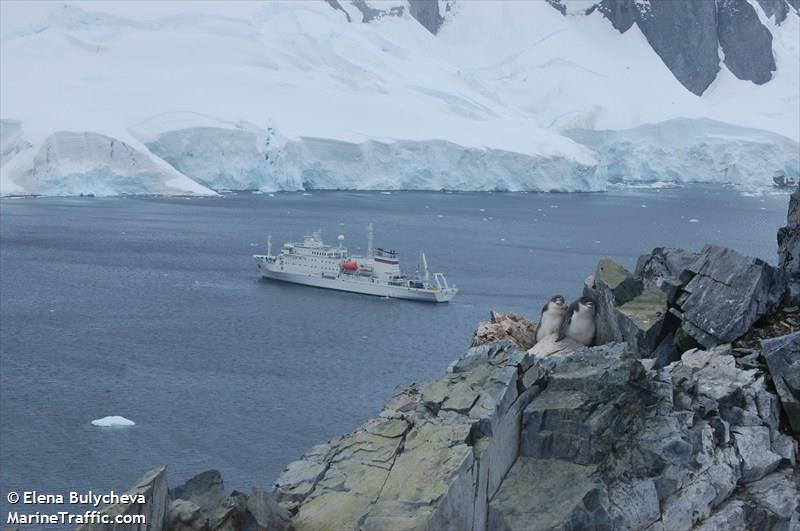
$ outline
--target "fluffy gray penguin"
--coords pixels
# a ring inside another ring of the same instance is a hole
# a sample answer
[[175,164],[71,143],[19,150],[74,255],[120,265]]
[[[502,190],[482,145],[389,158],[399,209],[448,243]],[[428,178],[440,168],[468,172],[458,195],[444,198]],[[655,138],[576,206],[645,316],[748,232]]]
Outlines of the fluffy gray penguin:
[[576,341],[586,346],[592,346],[595,340],[596,326],[595,304],[592,298],[586,297],[581,297],[570,304],[560,328],[558,338],[559,341],[567,337]]
[[554,295],[545,305],[542,310],[535,334],[536,341],[537,343],[547,336],[553,334],[558,334],[563,321],[566,315],[567,309],[563,296],[559,295]]

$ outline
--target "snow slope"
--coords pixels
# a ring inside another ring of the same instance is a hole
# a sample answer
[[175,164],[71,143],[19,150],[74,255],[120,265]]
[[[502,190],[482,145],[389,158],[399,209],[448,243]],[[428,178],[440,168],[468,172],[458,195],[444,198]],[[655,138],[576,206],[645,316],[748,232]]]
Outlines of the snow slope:
[[[779,26],[770,21],[778,67],[774,80],[759,86],[722,73],[701,98],[689,93],[670,73],[635,27],[621,35],[599,14],[564,16],[544,2],[449,1],[439,3],[450,7],[437,36],[430,33],[407,13],[359,23],[359,11],[343,0],[341,11],[322,1],[272,2],[0,2],[0,116],[3,120],[0,194],[149,193],[207,194],[226,189],[296,190],[303,188],[570,190],[603,190],[608,183],[601,150],[578,142],[563,133],[570,128],[621,129],[682,117],[712,119],[780,134],[796,144],[800,134],[800,99],[798,95],[798,17],[795,12]],[[746,183],[770,177],[744,171],[730,179]],[[797,168],[797,156],[775,161],[775,167]],[[696,177],[677,175],[677,181]]]

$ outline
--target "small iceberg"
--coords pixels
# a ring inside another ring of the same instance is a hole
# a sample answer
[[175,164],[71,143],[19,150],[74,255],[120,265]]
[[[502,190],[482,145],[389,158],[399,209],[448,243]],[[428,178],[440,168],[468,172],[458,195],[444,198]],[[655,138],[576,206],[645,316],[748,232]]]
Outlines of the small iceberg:
[[90,421],[93,426],[104,427],[116,427],[131,426],[135,425],[135,422],[121,416],[108,416]]

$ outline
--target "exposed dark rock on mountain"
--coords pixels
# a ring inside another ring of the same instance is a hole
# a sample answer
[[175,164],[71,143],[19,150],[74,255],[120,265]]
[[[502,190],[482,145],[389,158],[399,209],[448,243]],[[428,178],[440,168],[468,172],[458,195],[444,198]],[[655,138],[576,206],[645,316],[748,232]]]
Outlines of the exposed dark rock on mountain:
[[443,16],[439,13],[439,4],[438,0],[409,0],[409,10],[411,15],[424,27],[433,34],[437,33],[444,20]]
[[737,78],[752,81],[757,84],[763,84],[769,81],[776,68],[772,50],[772,36],[768,29],[761,23],[753,6],[745,0],[717,0],[717,32],[725,63],[728,68]]
[[757,0],[767,17],[775,17],[776,22],[780,24],[786,19],[790,11],[790,5],[796,9],[800,9],[800,2],[797,0]]
[[[584,11],[587,15],[597,10],[621,33],[625,33],[635,24],[639,27],[650,45],[679,82],[696,95],[702,95],[716,78],[723,58],[726,66],[737,78],[762,84],[771,80],[776,67],[770,30],[762,24],[754,6],[747,0],[676,0],[662,1],[616,0],[597,0]],[[420,24],[433,34],[437,34],[445,19],[445,14],[440,12],[438,0],[409,0],[409,12]],[[361,12],[361,22],[368,22],[386,16],[403,16],[404,6],[388,6],[368,0],[347,0]],[[767,17],[774,17],[775,23],[780,24],[791,14],[800,10],[800,0],[756,0]],[[547,0],[548,4],[565,16],[570,15],[566,0]],[[335,9],[343,11],[349,22],[350,17],[337,0],[325,0]]]
[[[737,78],[760,84],[768,82],[776,68],[772,47],[772,35],[759,19],[754,7],[746,0],[720,0],[712,1],[674,0],[667,2],[638,2],[634,0],[602,0],[589,9],[588,14],[597,8],[621,34],[628,31],[634,23],[638,25],[652,47],[679,81],[692,92],[700,96],[717,76],[720,57],[717,49],[721,47],[726,65]],[[767,17],[774,16],[777,23],[784,22],[792,8],[787,0],[758,0]],[[559,8],[559,0],[554,0],[555,6]]]

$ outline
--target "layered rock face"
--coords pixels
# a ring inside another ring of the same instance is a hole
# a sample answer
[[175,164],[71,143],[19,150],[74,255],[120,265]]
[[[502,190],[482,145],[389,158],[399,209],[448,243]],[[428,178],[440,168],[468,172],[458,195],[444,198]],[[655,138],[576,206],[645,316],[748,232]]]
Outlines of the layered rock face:
[[102,512],[109,515],[145,515],[147,524],[133,527],[129,524],[95,524],[80,526],[77,531],[126,531],[133,529],[144,531],[288,531],[292,529],[289,512],[279,505],[273,496],[263,491],[254,489],[248,494],[236,491],[226,496],[222,477],[218,471],[212,470],[201,473],[173,489],[168,489],[166,466],[161,466],[147,472],[126,494],[144,494],[147,501],[143,504],[118,504],[105,507]]

